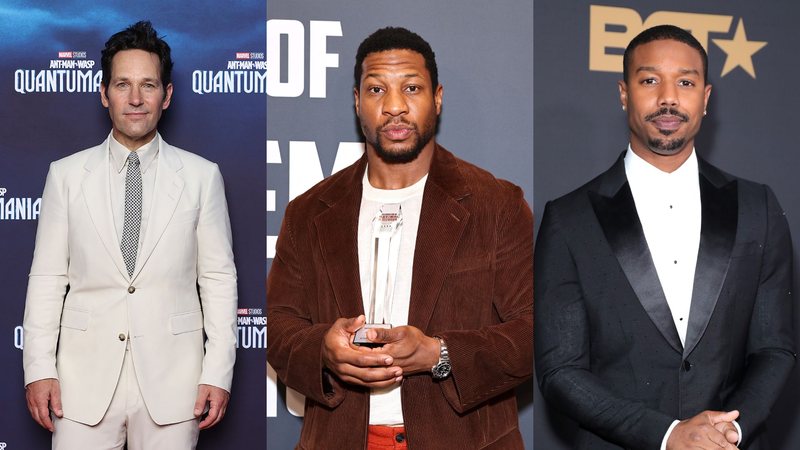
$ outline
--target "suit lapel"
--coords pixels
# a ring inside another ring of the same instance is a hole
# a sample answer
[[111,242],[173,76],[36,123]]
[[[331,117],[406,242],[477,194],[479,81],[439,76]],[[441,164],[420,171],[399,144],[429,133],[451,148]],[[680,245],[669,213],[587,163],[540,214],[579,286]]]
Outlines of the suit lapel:
[[178,172],[183,168],[179,157],[172,147],[167,144],[159,137],[159,146],[158,165],[152,198],[152,202],[143,242],[136,263],[136,267],[132,279],[136,278],[146,264],[164,232],[173,215],[184,186],[184,181]]
[[426,331],[460,240],[469,220],[469,212],[458,202],[470,195],[465,179],[454,156],[437,144],[424,192],[414,256],[408,324]]
[[[453,155],[437,145],[424,192],[414,259],[408,323],[424,330],[429,322],[460,238],[469,220],[469,213],[457,202],[469,195],[464,178]],[[321,195],[320,200],[328,205],[328,209],[317,216],[314,221],[320,248],[341,317],[353,317],[364,313],[361,288],[358,269],[358,220],[362,191],[361,184],[367,162],[365,153],[362,159]]]
[[738,200],[737,183],[727,179],[717,170],[702,160],[698,160],[700,172],[700,190],[702,210],[701,236],[694,281],[684,356],[688,356],[695,347],[705,331],[716,304],[726,276],[735,239],[738,213]]
[[325,267],[328,274],[339,311],[341,317],[354,317],[364,313],[359,271],[358,244],[358,222],[362,191],[361,182],[366,166],[366,155],[349,170],[351,173],[344,176],[320,196],[320,200],[330,207],[315,218],[314,222]]
[[624,172],[623,158],[621,156],[612,168],[604,174],[598,192],[589,192],[589,197],[604,234],[628,281],[646,312],[654,324],[670,345],[678,352],[682,352],[683,348],[653,262],[635,206],[632,194]]
[[426,330],[434,309],[462,234],[469,220],[469,212],[429,179],[424,193],[414,257],[408,323],[422,330]]
[[87,173],[81,185],[82,194],[90,217],[97,233],[104,247],[122,276],[128,279],[128,273],[121,253],[119,241],[114,224],[110,196],[108,139],[102,144],[95,148],[84,166]]

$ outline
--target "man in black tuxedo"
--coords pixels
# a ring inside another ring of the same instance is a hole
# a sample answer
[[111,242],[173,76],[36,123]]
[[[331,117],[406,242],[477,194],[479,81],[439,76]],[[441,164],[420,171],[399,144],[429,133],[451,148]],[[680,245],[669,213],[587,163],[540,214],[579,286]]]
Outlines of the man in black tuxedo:
[[620,100],[627,113],[631,145],[609,170],[571,193],[546,204],[535,250],[536,371],[544,399],[580,424],[577,449],[769,449],[763,425],[795,362],[792,316],[792,247],[785,215],[769,187],[728,175],[696,156],[694,142],[712,90],[707,81],[707,54],[697,40],[680,28],[667,25],[647,29],[631,41],[624,54],[624,77],[619,83]]

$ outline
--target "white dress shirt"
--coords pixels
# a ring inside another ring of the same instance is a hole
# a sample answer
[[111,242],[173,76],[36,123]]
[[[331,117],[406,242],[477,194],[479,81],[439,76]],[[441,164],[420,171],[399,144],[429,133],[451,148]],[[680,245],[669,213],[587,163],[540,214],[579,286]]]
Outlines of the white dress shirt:
[[[637,212],[657,274],[681,342],[685,344],[695,272],[700,241],[702,210],[700,195],[698,163],[694,149],[687,160],[677,169],[671,173],[664,172],[644,160],[634,153],[629,144],[624,160],[625,169]],[[666,445],[672,431],[680,421],[674,420],[662,439],[661,450],[666,450]],[[738,423],[734,422],[741,443],[741,430]]]
[[697,159],[694,150],[686,161],[672,173],[663,172],[645,161],[629,148],[624,160],[626,175],[632,192],[638,216],[664,293],[682,344],[685,343],[695,270],[700,240],[701,220],[701,208]]
[[[109,179],[110,198],[114,224],[118,239],[121,243],[123,231],[125,208],[125,183],[127,172],[127,159],[130,151],[116,140],[112,133],[108,139],[110,156]],[[150,206],[152,205],[157,167],[159,134],[156,135],[152,140],[136,150],[140,163],[140,170],[142,174],[142,208],[140,232],[137,249],[137,255],[141,252],[150,212]],[[141,264],[137,257],[137,267]]]

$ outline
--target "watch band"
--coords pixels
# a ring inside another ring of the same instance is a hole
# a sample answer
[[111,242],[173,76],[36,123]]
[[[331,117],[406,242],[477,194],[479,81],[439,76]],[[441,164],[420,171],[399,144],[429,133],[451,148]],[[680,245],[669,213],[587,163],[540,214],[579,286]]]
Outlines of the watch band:
[[434,379],[441,379],[445,378],[450,375],[451,370],[451,366],[448,349],[443,339],[437,336],[433,336],[438,340],[440,344],[440,352],[439,359],[436,365],[431,368],[432,375]]

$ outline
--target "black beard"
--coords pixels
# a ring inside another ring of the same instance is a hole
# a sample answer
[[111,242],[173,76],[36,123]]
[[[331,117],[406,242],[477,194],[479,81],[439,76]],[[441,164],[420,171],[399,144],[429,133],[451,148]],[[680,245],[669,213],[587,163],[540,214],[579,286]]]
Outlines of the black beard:
[[[389,151],[381,145],[380,140],[379,130],[376,132],[377,136],[375,142],[371,142],[378,157],[387,164],[405,164],[414,161],[421,153],[423,149],[431,140],[434,134],[433,127],[428,128],[423,128],[422,132],[417,134],[417,138],[411,146],[395,152]],[[415,132],[418,132],[418,128],[415,126]]]
[[683,148],[686,142],[685,138],[681,138],[669,140],[654,138],[650,138],[648,141],[648,148],[655,153],[660,155],[667,156],[675,154],[679,150]]

